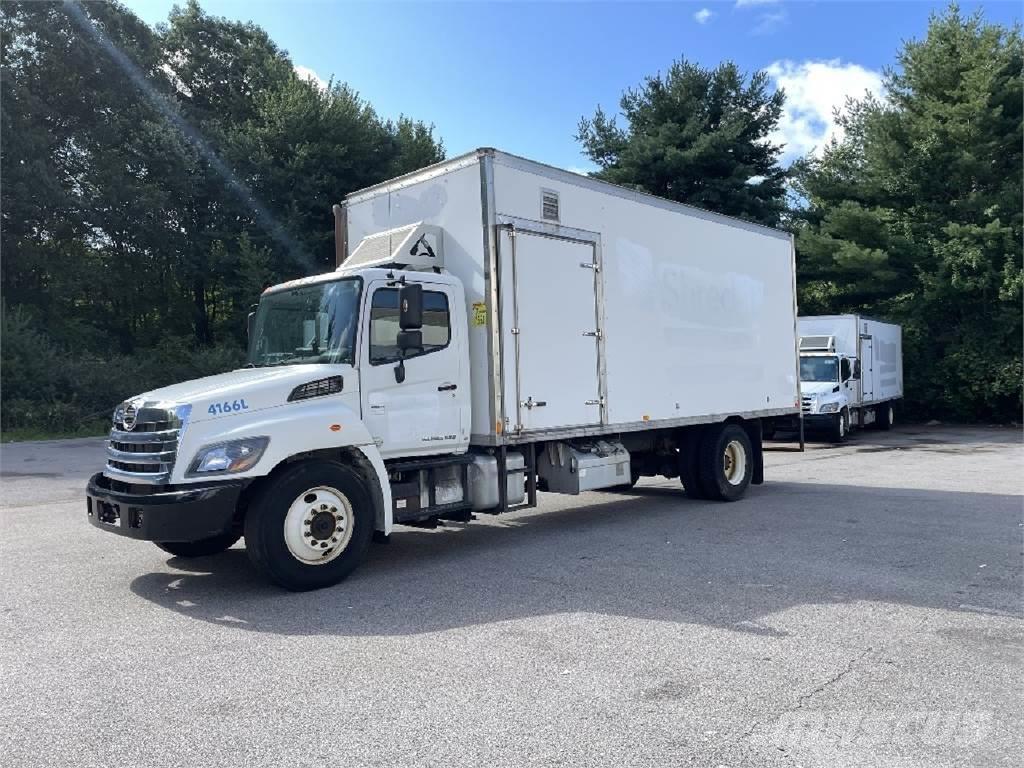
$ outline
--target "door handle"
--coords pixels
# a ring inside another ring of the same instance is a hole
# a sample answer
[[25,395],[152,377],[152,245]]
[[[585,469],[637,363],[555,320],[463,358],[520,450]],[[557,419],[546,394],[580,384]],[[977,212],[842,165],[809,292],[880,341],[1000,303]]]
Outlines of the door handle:
[[453,391],[457,389],[457,384],[445,384],[437,386],[437,390],[442,392],[445,391]]
[[527,408],[531,410],[536,407],[543,407],[547,405],[546,401],[534,401],[531,395],[526,401],[522,401],[520,405]]

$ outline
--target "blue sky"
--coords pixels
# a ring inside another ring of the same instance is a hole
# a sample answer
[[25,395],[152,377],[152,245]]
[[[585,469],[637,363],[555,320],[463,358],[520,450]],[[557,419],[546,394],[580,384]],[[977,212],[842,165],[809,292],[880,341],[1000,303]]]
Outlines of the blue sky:
[[[573,138],[580,116],[592,114],[598,103],[615,112],[621,92],[682,56],[709,66],[729,58],[747,70],[765,69],[787,90],[789,105],[777,140],[787,143],[787,160],[818,147],[834,131],[830,111],[846,97],[880,88],[881,68],[892,64],[902,41],[923,36],[930,13],[945,8],[944,1],[856,2],[749,0],[644,3],[383,2],[357,3],[268,0],[199,0],[208,13],[259,23],[290,56],[296,66],[321,78],[347,81],[384,116],[404,114],[433,123],[450,156],[481,146],[491,146],[575,170],[591,167]],[[1020,2],[961,2],[964,14],[981,7],[987,19],[1011,25],[1021,19]],[[175,0],[121,0],[150,25],[165,20]]]

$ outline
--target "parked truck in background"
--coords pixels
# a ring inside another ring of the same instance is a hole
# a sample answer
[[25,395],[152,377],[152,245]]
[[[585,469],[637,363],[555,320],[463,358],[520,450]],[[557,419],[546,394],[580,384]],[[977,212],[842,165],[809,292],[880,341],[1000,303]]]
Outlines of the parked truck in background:
[[[902,340],[900,326],[857,315],[801,316],[798,321],[800,361],[801,404],[805,429],[826,431],[834,442],[844,441],[851,430],[870,426],[888,431],[894,424],[896,403],[903,395]],[[773,428],[792,429],[797,427],[792,416],[774,420]]]
[[538,492],[570,493],[631,486],[641,476],[679,477],[689,497],[733,501],[763,479],[761,420],[799,413],[793,242],[788,234],[671,202],[485,148],[350,195],[337,213],[338,270],[274,286],[263,293],[250,324],[249,360],[245,368],[140,394],[116,407],[104,471],[92,476],[87,489],[88,520],[100,529],[153,542],[182,557],[216,553],[242,537],[256,569],[287,589],[309,589],[336,583],[356,567],[372,538],[390,535],[394,524],[425,526],[536,505]]

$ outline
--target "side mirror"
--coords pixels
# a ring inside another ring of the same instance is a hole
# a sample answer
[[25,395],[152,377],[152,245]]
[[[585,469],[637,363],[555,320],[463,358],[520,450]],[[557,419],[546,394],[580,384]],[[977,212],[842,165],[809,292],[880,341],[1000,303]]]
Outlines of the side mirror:
[[252,338],[254,331],[255,312],[250,312],[247,317],[247,338],[250,339]]
[[423,347],[422,336],[422,330],[400,330],[397,336],[397,345],[403,357],[407,356],[409,351],[414,350],[420,351]]
[[400,330],[397,335],[397,345],[400,356],[398,363],[394,370],[396,383],[403,383],[406,376],[405,365],[404,360],[411,350],[422,351],[423,347],[422,336],[422,330]]
[[402,286],[399,291],[399,325],[402,330],[413,330],[421,328],[423,324],[423,290],[420,284],[411,283]]
[[859,380],[861,377],[861,364],[860,360],[855,360],[854,362],[853,377],[855,380]]

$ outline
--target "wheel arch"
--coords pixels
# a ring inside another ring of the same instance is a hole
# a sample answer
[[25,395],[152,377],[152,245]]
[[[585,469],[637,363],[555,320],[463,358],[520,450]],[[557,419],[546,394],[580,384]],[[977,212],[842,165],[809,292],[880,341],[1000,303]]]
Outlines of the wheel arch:
[[375,445],[324,448],[307,451],[284,458],[265,476],[257,479],[246,487],[239,500],[236,515],[236,524],[241,525],[251,501],[278,476],[296,463],[313,459],[324,459],[340,463],[355,469],[365,484],[374,506],[375,529],[390,534],[393,523],[391,492],[386,467]]

